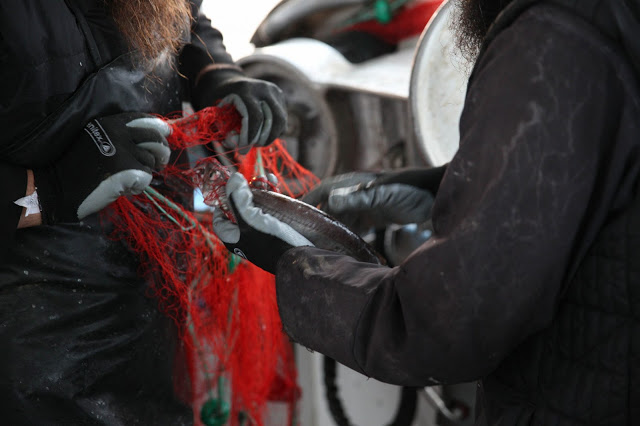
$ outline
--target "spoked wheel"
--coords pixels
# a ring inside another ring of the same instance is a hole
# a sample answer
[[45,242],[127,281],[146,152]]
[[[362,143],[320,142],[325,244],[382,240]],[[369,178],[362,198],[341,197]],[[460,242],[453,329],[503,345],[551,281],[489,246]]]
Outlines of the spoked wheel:
[[[337,362],[331,358],[324,356],[323,359],[324,381],[326,389],[326,396],[330,412],[332,417],[338,426],[355,426],[348,417],[339,394],[339,390],[336,382],[337,376]],[[388,426],[410,426],[415,418],[417,403],[417,389],[409,387],[402,387],[400,401],[394,417]]]

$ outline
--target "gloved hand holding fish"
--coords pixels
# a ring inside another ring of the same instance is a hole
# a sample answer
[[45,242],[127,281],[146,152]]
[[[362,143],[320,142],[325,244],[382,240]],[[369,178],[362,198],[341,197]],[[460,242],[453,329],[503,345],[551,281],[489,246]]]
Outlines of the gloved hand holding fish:
[[205,202],[214,207],[214,231],[229,250],[243,257],[266,271],[274,273],[278,259],[288,249],[299,246],[312,246],[334,251],[351,256],[360,261],[372,263],[382,263],[381,258],[366,242],[344,225],[319,209],[295,199],[273,191],[274,187],[263,179],[254,181],[251,186],[240,173],[231,173],[213,158],[206,158],[204,162],[197,166],[202,180],[201,187]]
[[381,172],[352,172],[326,178],[301,199],[305,202],[318,207],[342,221],[354,230],[364,231],[371,227],[380,229],[392,224],[422,223],[430,219],[434,197],[446,167],[432,168],[404,169]]

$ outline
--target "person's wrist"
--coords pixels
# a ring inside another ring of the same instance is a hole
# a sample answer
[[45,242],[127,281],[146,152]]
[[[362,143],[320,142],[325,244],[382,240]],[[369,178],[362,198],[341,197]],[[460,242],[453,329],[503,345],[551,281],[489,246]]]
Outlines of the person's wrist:
[[26,191],[25,195],[27,196],[32,194],[32,193],[36,191],[36,189],[33,171],[29,169],[27,171],[27,184]]
[[[27,212],[30,210],[24,206],[23,211],[18,223],[18,228],[24,228],[33,226],[37,226],[42,224],[42,215],[40,211],[36,212]],[[27,170],[27,184],[25,194],[25,198],[30,197],[37,203],[37,196],[35,197],[33,196],[37,194],[36,189],[33,171],[31,170]]]

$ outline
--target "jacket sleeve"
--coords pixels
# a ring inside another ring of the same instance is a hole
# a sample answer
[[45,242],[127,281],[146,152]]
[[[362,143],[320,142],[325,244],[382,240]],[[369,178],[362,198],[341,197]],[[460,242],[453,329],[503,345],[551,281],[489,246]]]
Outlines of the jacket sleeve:
[[25,196],[27,184],[27,174],[26,169],[8,164],[0,161],[0,181],[2,184],[0,187],[0,202],[2,206],[0,210],[0,247],[0,260],[9,248],[10,249],[15,232],[22,211],[22,207],[15,205],[14,201]]
[[199,6],[192,4],[192,12],[194,19],[191,30],[191,41],[182,49],[179,59],[179,71],[187,78],[191,85],[193,85],[198,74],[204,67],[213,63],[218,63],[233,64],[233,60],[229,53],[227,52],[223,42],[223,36],[219,31],[211,26],[211,22],[202,12]]
[[474,70],[461,120],[461,138],[459,150],[447,169],[438,191],[433,212],[434,236],[395,268],[360,263],[348,257],[314,248],[295,248],[286,252],[278,262],[276,278],[278,305],[285,331],[294,340],[364,374],[386,382],[410,386],[471,381],[487,375],[518,344],[550,323],[577,249],[586,243],[603,221],[620,178],[625,152],[615,146],[617,106],[623,103],[622,87],[609,61],[577,39],[544,26],[520,29],[515,26],[494,41]]

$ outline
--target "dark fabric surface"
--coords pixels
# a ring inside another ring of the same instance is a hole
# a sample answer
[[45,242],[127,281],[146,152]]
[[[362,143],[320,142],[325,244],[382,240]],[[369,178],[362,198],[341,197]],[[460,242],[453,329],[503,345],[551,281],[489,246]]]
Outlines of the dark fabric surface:
[[636,197],[631,207],[611,214],[595,241],[586,254],[569,286],[552,324],[526,340],[483,382],[478,397],[478,405],[481,409],[479,425],[495,424],[497,419],[508,425],[569,425],[580,424],[617,425],[634,425],[640,423],[640,389],[639,350],[640,326],[637,318],[640,310],[640,197]]
[[[434,235],[396,269],[359,263],[349,258],[313,248],[294,248],[280,259],[276,276],[279,308],[285,330],[295,340],[371,377],[409,387],[485,379],[486,389],[480,396],[478,424],[522,425],[635,424],[638,382],[635,350],[640,338],[633,322],[640,310],[634,290],[640,284],[635,274],[619,274],[636,266],[639,246],[621,252],[609,243],[619,240],[608,228],[618,215],[633,216],[640,165],[640,93],[634,59],[608,31],[583,19],[584,15],[572,12],[568,5],[546,5],[528,1],[525,7],[504,11],[474,67],[460,124],[460,147],[441,181],[433,211]],[[618,269],[593,261],[593,257],[612,258]],[[589,295],[580,309],[570,294]],[[603,323],[596,312],[610,312],[612,317]],[[624,37],[637,37],[638,26]],[[625,229],[630,237],[638,231]],[[634,374],[620,375],[625,369]]]
[[14,203],[14,201],[25,196],[27,184],[27,172],[24,168],[0,162],[0,181],[2,184],[0,187],[0,222],[3,224],[0,228],[0,241],[4,242],[0,246],[0,260],[10,248],[13,240],[13,236],[19,220],[22,208]]
[[179,402],[173,392],[173,360],[177,350],[175,325],[158,310],[158,301],[152,298],[145,282],[137,276],[137,258],[120,244],[104,237],[97,217],[90,217],[85,223],[52,227],[42,226],[18,230],[11,252],[0,265],[0,391],[2,395],[2,423],[9,425],[191,425],[193,416],[189,407]]
[[197,18],[193,27],[191,41],[183,50],[180,55],[179,60],[181,71],[186,76],[188,89],[192,89],[199,71],[212,62],[232,64],[233,60],[227,52],[223,42],[222,36],[219,31],[212,27],[209,19],[199,11],[199,7],[202,1],[192,2],[192,15]]
[[[2,255],[0,259],[0,382],[2,424],[21,425],[191,425],[192,410],[174,395],[172,372],[177,339],[175,325],[160,312],[147,284],[139,276],[139,262],[124,246],[107,238],[95,215],[87,218],[83,223],[15,230],[21,209],[11,206],[14,200],[24,195],[26,180],[25,168],[47,165],[57,159],[91,118],[131,111],[167,114],[181,110],[185,84],[171,65],[156,67],[150,77],[135,66],[101,0],[9,0],[0,4],[0,125],[4,129],[0,137],[1,217]],[[202,58],[208,48],[214,58],[227,58],[219,31],[206,28],[206,17],[199,17],[193,28],[200,47],[193,54]],[[185,75],[196,75],[202,60],[192,60],[186,51],[178,70]],[[201,0],[192,5],[197,11]]]

